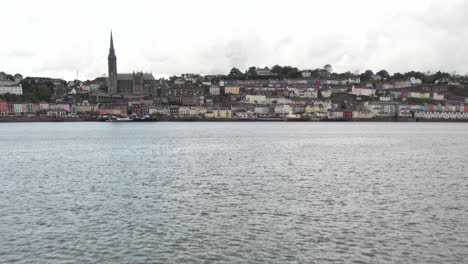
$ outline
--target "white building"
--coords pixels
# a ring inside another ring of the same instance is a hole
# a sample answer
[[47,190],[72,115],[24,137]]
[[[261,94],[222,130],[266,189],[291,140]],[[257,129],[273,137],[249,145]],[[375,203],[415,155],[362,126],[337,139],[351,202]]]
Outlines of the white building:
[[21,95],[23,94],[22,87],[21,85],[16,85],[13,81],[13,85],[0,85],[0,94],[5,94],[9,93],[10,94]]
[[349,77],[348,79],[348,83],[351,84],[359,84],[360,82],[360,78],[359,76],[355,76],[353,77]]
[[256,74],[260,76],[265,76],[272,75],[272,73],[268,67],[264,67],[266,68],[260,69],[262,68],[256,69]]
[[13,104],[13,110],[15,114],[20,114],[26,111],[23,110],[23,104]]
[[318,92],[317,90],[312,88],[307,88],[309,89],[305,90],[301,96],[307,98],[318,98]]
[[39,103],[39,110],[48,110],[49,108],[49,103]]
[[444,100],[445,98],[445,96],[443,94],[433,93],[433,100],[437,100],[441,101],[439,100]]
[[279,105],[275,106],[275,114],[284,115],[289,114],[290,110],[290,106],[288,105]]
[[414,78],[416,77],[412,77],[408,80],[410,81],[412,85],[417,85],[422,83],[422,80],[420,79]]
[[270,110],[269,107],[255,107],[254,110],[254,112],[258,115],[264,116],[269,115]]
[[197,107],[183,106],[182,105],[179,109],[179,115],[182,116],[197,116],[199,113]]
[[209,92],[210,90],[210,94],[215,95],[219,95],[220,93],[220,87],[218,86],[211,86]]
[[332,93],[330,89],[326,89],[321,91],[321,95],[323,98],[327,98],[331,97]]
[[301,74],[303,78],[310,78],[311,76],[311,71],[302,71]]
[[392,101],[392,97],[390,96],[383,96],[379,97],[379,100],[384,102],[388,102]]

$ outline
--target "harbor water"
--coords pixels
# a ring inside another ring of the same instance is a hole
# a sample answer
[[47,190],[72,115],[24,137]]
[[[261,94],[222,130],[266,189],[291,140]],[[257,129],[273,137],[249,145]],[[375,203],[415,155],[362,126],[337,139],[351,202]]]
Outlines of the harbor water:
[[467,263],[468,252],[468,123],[370,123],[348,122],[339,123],[301,122],[173,122],[117,123],[79,122],[75,123],[0,123],[0,263]]

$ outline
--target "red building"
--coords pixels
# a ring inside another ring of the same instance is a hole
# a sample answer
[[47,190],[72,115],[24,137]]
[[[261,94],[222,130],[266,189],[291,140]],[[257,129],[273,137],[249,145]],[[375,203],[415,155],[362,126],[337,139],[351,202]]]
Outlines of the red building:
[[7,115],[8,113],[8,103],[5,101],[0,101],[0,115]]
[[343,118],[350,119],[352,119],[353,115],[352,111],[343,111]]

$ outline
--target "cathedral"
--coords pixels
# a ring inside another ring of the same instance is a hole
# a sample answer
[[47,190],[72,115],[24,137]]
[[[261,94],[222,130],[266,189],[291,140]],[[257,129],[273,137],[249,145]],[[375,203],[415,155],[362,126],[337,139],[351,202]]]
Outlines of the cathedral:
[[108,58],[108,93],[111,95],[120,95],[126,97],[141,97],[156,96],[158,82],[152,74],[139,72],[127,73],[117,73],[117,60],[114,47],[112,32],[111,33],[110,42],[110,46]]

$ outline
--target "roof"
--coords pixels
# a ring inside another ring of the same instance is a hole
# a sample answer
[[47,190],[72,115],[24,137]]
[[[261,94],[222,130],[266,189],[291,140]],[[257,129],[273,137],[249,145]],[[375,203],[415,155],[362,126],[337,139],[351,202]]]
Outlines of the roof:
[[[117,79],[120,80],[133,80],[134,76],[140,73],[123,73],[121,74],[117,74]],[[155,80],[154,76],[152,74],[146,73],[142,73],[144,81],[145,80]]]

